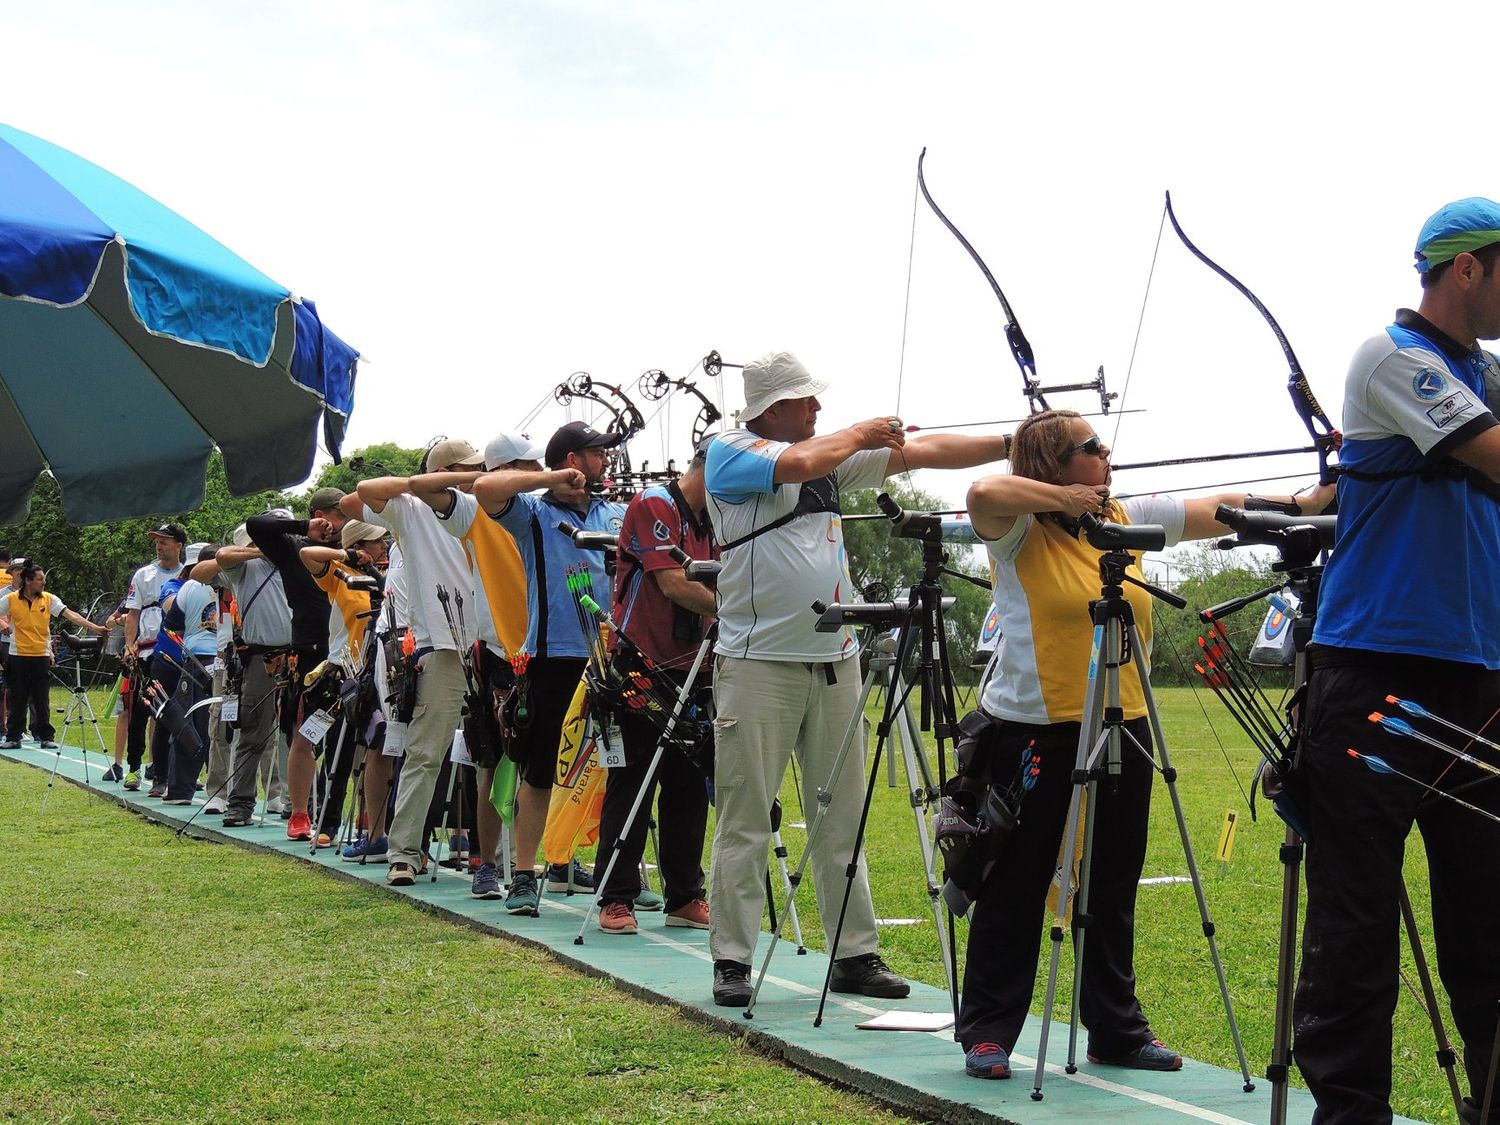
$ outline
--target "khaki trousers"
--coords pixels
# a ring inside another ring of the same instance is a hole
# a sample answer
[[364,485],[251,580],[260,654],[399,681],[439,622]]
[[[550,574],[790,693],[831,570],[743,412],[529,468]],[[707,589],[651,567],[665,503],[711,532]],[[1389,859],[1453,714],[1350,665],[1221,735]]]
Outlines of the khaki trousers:
[[[794,750],[802,769],[803,803],[812,826],[818,791],[827,785],[832,796],[810,860],[819,911],[830,936],[837,918],[863,804],[866,758],[864,723],[857,724],[856,742],[831,785],[828,779],[861,693],[860,664],[855,656],[832,664],[771,661],[718,657],[715,670],[716,736],[715,781],[716,822],[710,882],[711,921],[710,948],[713,959],[750,963],[762,925],[772,806]],[[837,955],[841,958],[876,952],[878,941],[864,855],[860,853]],[[828,683],[830,668],[837,682]]]
[[427,813],[443,762],[450,751],[461,717],[465,684],[459,653],[451,650],[434,650],[422,656],[418,662],[417,699],[407,734],[405,753],[389,835],[389,861],[409,864],[414,870],[420,870]]

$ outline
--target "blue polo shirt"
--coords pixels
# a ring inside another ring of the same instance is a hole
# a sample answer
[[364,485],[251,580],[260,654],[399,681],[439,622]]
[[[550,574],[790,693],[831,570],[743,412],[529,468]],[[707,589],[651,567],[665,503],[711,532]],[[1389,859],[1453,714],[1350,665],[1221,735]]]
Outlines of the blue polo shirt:
[[1463,348],[1414,312],[1402,309],[1395,324],[1365,343],[1354,357],[1346,384],[1340,465],[1361,474],[1401,474],[1385,480],[1339,478],[1337,542],[1322,581],[1314,643],[1336,647],[1421,656],[1500,669],[1500,502],[1466,479],[1440,473],[1423,480],[1421,470],[1448,461],[1448,453],[1499,422],[1491,411],[1487,381],[1500,380],[1500,362],[1486,350]]
[[567,586],[567,567],[587,566],[596,602],[607,615],[611,607],[611,584],[605,573],[603,551],[580,551],[556,525],[563,520],[582,530],[619,534],[626,507],[617,502],[594,499],[585,513],[557,503],[545,494],[522,493],[512,498],[494,518],[514,539],[528,575],[527,590],[528,623],[526,648],[533,656],[586,658],[591,651],[579,620],[575,599]]

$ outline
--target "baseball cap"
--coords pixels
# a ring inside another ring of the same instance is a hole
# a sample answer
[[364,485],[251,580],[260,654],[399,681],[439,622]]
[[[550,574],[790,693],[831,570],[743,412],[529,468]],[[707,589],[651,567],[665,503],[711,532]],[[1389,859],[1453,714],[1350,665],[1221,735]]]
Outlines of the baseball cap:
[[545,451],[545,463],[550,468],[555,468],[565,460],[568,454],[591,448],[612,448],[620,443],[622,435],[614,432],[601,432],[581,421],[573,421],[559,428],[548,441]]
[[308,496],[308,508],[309,512],[337,509],[345,494],[342,490],[331,486],[325,486],[317,489]]
[[341,537],[341,546],[347,549],[363,542],[383,539],[387,533],[385,528],[360,520],[349,520],[343,526],[340,533]]
[[484,452],[484,467],[488,470],[493,470],[502,465],[519,460],[541,460],[544,455],[544,448],[527,434],[513,431],[504,431],[499,434],[486,445]]
[[179,525],[174,523],[167,523],[154,530],[147,532],[149,538],[164,538],[173,539],[181,544],[186,545],[188,541],[185,530]]
[[743,369],[746,404],[740,415],[740,422],[756,419],[775,403],[783,400],[805,398],[823,393],[830,384],[826,381],[814,379],[794,354],[782,351],[768,354],[745,365]]
[[1447,204],[1427,219],[1420,232],[1415,249],[1415,268],[1421,274],[1452,260],[1460,253],[1471,252],[1500,241],[1500,204],[1483,197],[1470,197]]
[[440,471],[451,465],[459,465],[467,467],[478,467],[484,464],[484,457],[467,442],[460,439],[445,438],[431,447],[425,458],[425,470],[430,473]]

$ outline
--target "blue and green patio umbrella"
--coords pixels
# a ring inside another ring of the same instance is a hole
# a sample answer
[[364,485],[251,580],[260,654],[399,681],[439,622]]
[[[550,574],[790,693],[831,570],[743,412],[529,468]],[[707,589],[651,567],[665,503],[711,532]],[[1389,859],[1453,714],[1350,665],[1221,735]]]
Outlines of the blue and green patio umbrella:
[[191,510],[202,501],[206,463],[215,445],[222,451],[229,487],[236,495],[297,484],[312,470],[320,425],[328,448],[336,458],[353,402],[357,352],[322,325],[312,302],[297,298],[186,220],[112,174],[48,142],[0,123],[0,524],[24,520],[38,474],[49,469],[61,485],[66,519],[77,524]]

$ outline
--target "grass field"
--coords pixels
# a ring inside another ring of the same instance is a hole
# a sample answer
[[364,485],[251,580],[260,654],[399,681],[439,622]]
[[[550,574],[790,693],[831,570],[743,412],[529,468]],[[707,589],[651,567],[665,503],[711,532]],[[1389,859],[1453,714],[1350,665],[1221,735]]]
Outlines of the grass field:
[[[0,1115],[52,1120],[208,1120],[236,1110],[267,1120],[360,1117],[373,1106],[408,1107],[424,1120],[607,1119],[625,1119],[866,1120],[881,1116],[871,1104],[820,1086],[699,1027],[503,941],[454,928],[379,895],[270,858],[199,842],[168,843],[169,833],[60,786],[40,833],[31,814],[41,783],[33,771],[7,767],[0,771],[11,865],[0,870],[0,918],[11,941],[0,1044],[15,1064],[0,1094]],[[1260,823],[1251,823],[1238,786],[1248,787],[1253,754],[1211,699],[1203,698],[1238,782],[1189,688],[1159,691],[1167,739],[1252,1071],[1260,1084],[1271,1041],[1281,883],[1281,824],[1263,805]],[[1190,885],[1163,882],[1141,887],[1136,953],[1141,998],[1158,1034],[1185,1054],[1234,1070],[1237,1065]],[[883,931],[883,953],[897,970],[941,987],[943,977],[905,790],[878,787],[867,850],[878,917],[920,920]],[[1452,1112],[1425,1015],[1405,992],[1396,1010],[1395,1110],[1414,1119],[1449,1120]],[[1158,781],[1145,876],[1184,875],[1186,868],[1166,788]],[[1416,835],[1408,852],[1408,885],[1432,957],[1424,858]],[[1225,810],[1241,812],[1234,858],[1222,874],[1214,855]],[[783,794],[793,861],[801,851],[800,803],[790,783]],[[809,892],[799,898],[808,944],[824,944]],[[1069,962],[1065,945],[1059,1013],[1067,1015]],[[86,883],[64,857],[92,856]]]

